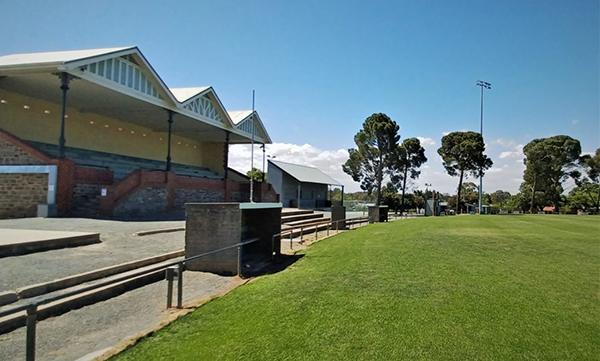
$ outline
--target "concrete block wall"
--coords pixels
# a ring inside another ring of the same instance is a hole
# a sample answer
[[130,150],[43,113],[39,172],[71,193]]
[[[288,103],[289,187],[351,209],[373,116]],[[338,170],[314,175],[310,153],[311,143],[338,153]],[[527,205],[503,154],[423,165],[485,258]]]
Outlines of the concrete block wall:
[[37,217],[37,204],[47,203],[48,181],[48,174],[37,174],[33,173],[29,174],[0,173],[0,219],[9,218]]

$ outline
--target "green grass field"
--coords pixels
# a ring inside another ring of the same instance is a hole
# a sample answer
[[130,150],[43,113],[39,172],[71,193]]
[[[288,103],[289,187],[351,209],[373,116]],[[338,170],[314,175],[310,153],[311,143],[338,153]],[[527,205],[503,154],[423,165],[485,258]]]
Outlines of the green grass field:
[[600,217],[534,216],[466,216],[403,220],[360,228],[314,244],[305,251],[305,256],[284,272],[260,278],[206,305],[141,341],[116,357],[123,360],[348,360],[445,359],[464,360],[478,359],[599,360],[600,351]]

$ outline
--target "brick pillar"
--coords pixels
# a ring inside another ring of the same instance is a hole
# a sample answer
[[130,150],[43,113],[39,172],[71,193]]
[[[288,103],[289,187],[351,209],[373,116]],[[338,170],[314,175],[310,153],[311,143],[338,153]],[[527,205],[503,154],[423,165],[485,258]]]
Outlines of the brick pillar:
[[56,189],[56,202],[59,216],[68,216],[73,207],[73,196],[75,184],[75,162],[69,159],[60,159],[58,162],[58,169]]

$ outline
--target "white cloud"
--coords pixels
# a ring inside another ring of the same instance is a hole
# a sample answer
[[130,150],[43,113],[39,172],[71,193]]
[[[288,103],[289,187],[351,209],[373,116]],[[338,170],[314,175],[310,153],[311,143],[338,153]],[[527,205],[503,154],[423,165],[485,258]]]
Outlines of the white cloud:
[[499,156],[500,159],[511,158],[521,158],[523,157],[523,153],[520,151],[503,151],[505,152],[501,152]]
[[[352,180],[350,176],[343,172],[342,166],[349,157],[347,149],[327,150],[320,149],[309,144],[300,145],[287,143],[275,143],[270,145],[266,145],[266,155],[273,157],[277,160],[298,164],[316,167],[344,185],[347,192],[354,192],[360,190],[360,185]],[[231,145],[229,152],[229,167],[241,172],[244,174],[251,169],[251,145]],[[256,144],[254,154],[254,167],[262,170],[263,160],[263,152],[259,145]]]
[[579,120],[577,119],[573,119],[572,122],[572,124],[578,124],[579,122]]
[[441,135],[445,136],[451,133],[452,132],[446,131],[445,131],[441,133],[443,134]]
[[419,137],[416,137],[420,142],[423,147],[426,148],[430,147],[435,145],[436,143],[432,138],[417,136]]
[[508,140],[500,138],[495,140],[490,144],[500,145],[506,148],[512,148],[516,146],[518,144],[513,140]]

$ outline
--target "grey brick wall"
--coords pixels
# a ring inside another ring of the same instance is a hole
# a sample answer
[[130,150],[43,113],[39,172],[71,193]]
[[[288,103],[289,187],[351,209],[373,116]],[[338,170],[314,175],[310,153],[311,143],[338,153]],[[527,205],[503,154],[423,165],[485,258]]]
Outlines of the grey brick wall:
[[78,184],[74,188],[74,197],[73,195],[74,204],[73,215],[76,215],[88,217],[97,217],[99,214],[99,199],[101,192],[101,188],[104,187],[100,185]]
[[177,209],[183,209],[186,202],[187,203],[202,203],[221,202],[225,202],[225,196],[224,191],[200,190],[178,189],[175,194],[174,207]]
[[167,192],[165,187],[149,187],[138,191],[129,197],[115,208],[112,215],[119,218],[134,218],[134,217],[151,215],[165,212],[167,205]]

